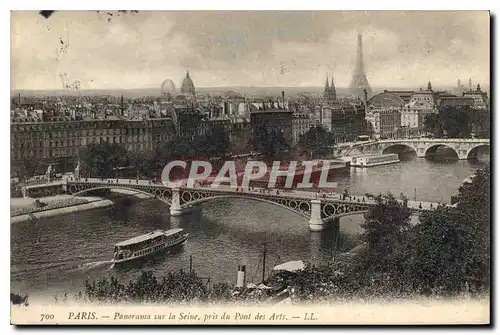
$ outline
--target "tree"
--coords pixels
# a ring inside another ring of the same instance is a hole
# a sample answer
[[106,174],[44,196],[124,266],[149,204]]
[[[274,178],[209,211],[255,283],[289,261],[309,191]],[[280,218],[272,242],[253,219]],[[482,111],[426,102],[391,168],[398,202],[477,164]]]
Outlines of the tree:
[[299,148],[303,151],[309,153],[311,158],[323,157],[331,153],[331,148],[335,143],[334,139],[333,134],[321,126],[315,126],[310,128],[307,132],[300,136],[298,144]]
[[229,136],[225,129],[221,126],[216,125],[212,128],[208,134],[200,138],[196,143],[196,152],[202,157],[208,158],[212,157],[223,156],[228,153],[230,143]]
[[405,274],[408,257],[409,243],[411,230],[410,217],[411,213],[409,209],[396,200],[391,193],[383,196],[379,195],[376,199],[377,204],[365,215],[365,223],[361,226],[365,229],[361,237],[362,241],[366,243],[366,248],[360,257],[358,265],[362,271],[368,274],[373,274],[382,273],[387,274],[398,280]]
[[140,179],[143,177],[148,178],[152,178],[156,167],[156,159],[155,152],[148,150],[140,152],[129,152],[127,159],[127,166],[131,168],[129,170],[128,168],[129,176],[134,178],[138,177]]
[[195,302],[206,301],[207,299],[226,300],[231,297],[229,284],[220,284],[214,285],[213,289],[210,289],[203,279],[194,272],[188,273],[182,270],[178,272],[170,272],[165,277],[157,278],[152,271],[143,271],[136,280],[132,280],[126,285],[122,284],[113,276],[101,279],[93,282],[85,281],[83,294],[80,294],[81,297],[91,301],[100,301],[121,302],[125,301],[142,302],[148,302],[152,301],[157,302]]
[[439,119],[442,124],[443,130],[447,133],[450,138],[469,138],[471,134],[471,127],[470,118],[471,108],[467,106],[445,106],[439,109]]
[[490,138],[490,125],[491,127],[490,110],[488,109],[475,109],[470,111],[470,120],[472,132],[473,132],[482,138]]
[[424,121],[424,130],[431,133],[437,137],[442,137],[445,132],[450,138],[468,138],[471,136],[473,116],[473,109],[468,106],[444,106],[439,108],[438,114],[431,114],[427,115]]
[[290,149],[290,145],[284,137],[282,130],[278,127],[268,127],[262,122],[253,133],[252,141],[252,147],[257,151],[261,153],[268,158],[272,158],[277,157],[281,153]]
[[424,120],[424,130],[425,132],[433,134],[435,137],[439,138],[443,136],[443,128],[438,114],[427,114]]
[[41,172],[41,166],[39,161],[35,159],[29,159],[25,158],[22,163],[20,171],[20,180],[24,179],[28,179],[32,177],[38,173],[39,172]]
[[470,183],[466,182],[459,189],[459,194],[455,197],[456,203],[454,208],[442,206],[431,212],[421,215],[420,223],[413,242],[414,248],[414,260],[412,268],[414,287],[425,293],[455,294],[468,290],[473,286],[478,291],[489,288],[490,262],[490,173],[488,168],[478,170]]
[[104,178],[112,178],[117,176],[116,168],[127,165],[128,153],[124,146],[114,143],[101,142],[101,143],[89,145],[81,149],[79,155],[82,167],[81,171],[83,176],[89,175]]

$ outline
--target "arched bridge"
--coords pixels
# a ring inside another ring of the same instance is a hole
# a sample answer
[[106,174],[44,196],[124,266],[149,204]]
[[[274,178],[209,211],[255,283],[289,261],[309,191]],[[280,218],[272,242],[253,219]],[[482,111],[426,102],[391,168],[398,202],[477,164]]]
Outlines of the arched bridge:
[[[314,192],[294,190],[238,189],[222,186],[216,188],[208,187],[180,188],[168,188],[162,184],[156,184],[149,181],[111,180],[88,179],[76,181],[68,181],[66,185],[67,193],[74,195],[82,195],[87,192],[102,189],[121,189],[130,190],[150,195],[170,206],[170,215],[177,216],[189,212],[198,205],[209,200],[224,198],[240,198],[264,202],[287,209],[309,220],[310,229],[316,231],[323,230],[326,224],[343,216],[354,215],[365,213],[372,207],[376,205],[375,201],[361,196],[350,196],[346,200],[342,200],[340,195],[319,195]],[[415,213],[428,210],[439,204],[409,202],[408,207]]]
[[440,147],[448,147],[454,150],[459,159],[467,159],[473,157],[479,147],[490,147],[490,139],[429,139],[421,138],[419,139],[381,140],[355,144],[345,153],[345,156],[368,153],[379,153],[377,154],[387,153],[388,149],[397,146],[404,146],[410,148],[416,152],[417,157],[424,157],[432,155]]

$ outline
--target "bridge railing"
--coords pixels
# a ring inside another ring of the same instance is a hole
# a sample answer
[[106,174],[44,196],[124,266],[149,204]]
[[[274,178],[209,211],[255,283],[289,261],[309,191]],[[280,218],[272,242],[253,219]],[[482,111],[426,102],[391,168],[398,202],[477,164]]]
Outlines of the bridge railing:
[[[376,200],[365,195],[350,194],[346,196],[350,199],[342,199],[343,194],[334,192],[329,193],[319,192],[313,192],[305,190],[283,189],[269,189],[250,187],[251,188],[233,187],[226,185],[220,185],[217,187],[208,187],[196,185],[192,188],[182,187],[178,191],[201,191],[217,193],[222,195],[227,193],[239,195],[266,196],[275,196],[289,199],[312,200],[333,201],[348,204],[376,204]],[[83,180],[77,181],[70,181],[70,183],[97,184],[101,186],[108,186],[111,188],[114,186],[130,187],[132,189],[136,186],[149,186],[167,188],[160,183],[151,183],[147,180],[140,180],[136,183],[133,179],[130,184],[128,179],[119,180],[119,183],[109,183],[96,178],[88,178],[87,181]],[[413,201],[409,200],[407,205],[411,208],[416,209],[422,206],[423,210],[435,208],[440,204],[426,201]]]
[[402,139],[380,140],[375,142],[367,143],[368,145],[370,144],[383,143],[406,142],[458,142],[479,143],[489,143],[491,139],[463,139],[459,138],[455,139],[442,139],[430,138],[410,139],[406,139]]

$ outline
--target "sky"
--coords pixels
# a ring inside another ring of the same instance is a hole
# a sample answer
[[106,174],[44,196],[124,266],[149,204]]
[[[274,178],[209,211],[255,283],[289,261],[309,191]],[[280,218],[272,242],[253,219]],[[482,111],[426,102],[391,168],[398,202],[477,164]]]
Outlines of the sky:
[[323,86],[327,74],[334,79],[337,87],[348,87],[356,57],[357,34],[362,32],[364,61],[368,81],[372,87],[425,87],[428,80],[435,86],[455,86],[458,78],[465,83],[469,79],[489,87],[490,57],[489,13],[485,11],[440,12],[418,11],[219,11],[140,11],[136,13],[123,13],[104,11],[62,11],[54,13],[47,19],[33,11],[13,11],[11,15],[11,89],[59,89],[79,83],[81,89],[130,89],[159,87],[165,79],[171,79],[178,88],[188,69],[196,87],[259,86]]

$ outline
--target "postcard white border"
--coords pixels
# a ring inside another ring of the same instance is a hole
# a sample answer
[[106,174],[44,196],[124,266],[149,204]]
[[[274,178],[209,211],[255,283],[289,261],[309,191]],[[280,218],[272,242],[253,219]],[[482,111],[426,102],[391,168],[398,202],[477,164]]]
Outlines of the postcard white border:
[[[77,2],[53,1],[30,1],[2,2],[1,20],[0,21],[3,26],[1,37],[3,46],[10,45],[10,10],[17,9],[116,9],[120,8],[141,10],[150,9],[287,9],[370,10],[386,10],[390,9],[407,10],[427,10],[431,9],[436,10],[479,10],[490,9],[494,13],[498,14],[499,2],[494,0],[488,1],[483,0],[467,1],[435,1],[430,0],[410,1],[359,1],[353,0],[341,2],[311,0],[307,1],[290,0],[286,1],[267,1],[259,0],[247,1],[237,4],[233,1],[214,0],[210,1],[197,1],[191,0],[162,2],[145,0],[136,3],[128,0],[106,2],[91,0]],[[10,226],[7,222],[10,215],[8,189],[6,176],[10,165],[4,164],[1,171],[4,176],[1,180],[4,184],[2,188],[2,213],[6,219],[2,227],[2,235],[5,240],[1,245],[4,256],[10,251]],[[10,257],[0,257],[2,264],[2,287],[5,293],[4,302],[0,307],[5,318],[2,324],[2,328],[10,323],[10,306],[6,304],[10,289],[10,271],[6,271],[10,264]],[[10,136],[8,128],[9,120],[4,121],[5,131],[0,132],[0,136],[4,137],[0,142],[1,152],[8,155],[10,151]],[[8,108],[9,103],[10,77],[6,75],[2,79],[2,105]],[[3,47],[2,60],[6,74],[10,71],[10,49]],[[274,329],[249,329],[253,332],[266,332],[287,331],[291,329]],[[428,333],[446,331],[454,331],[454,329],[441,330],[419,329],[416,331]],[[140,334],[143,330],[134,328],[130,333]],[[494,198],[494,207],[499,208],[500,200]],[[94,329],[94,333],[104,333],[103,329]],[[499,229],[495,229],[495,239],[498,240]],[[80,333],[87,330],[73,329],[72,332]],[[495,129],[499,129],[498,124],[498,115],[494,125]],[[3,115],[7,119],[9,114],[5,109]],[[493,100],[497,101],[498,94],[494,93]],[[345,329],[336,329],[335,332],[345,332]],[[183,330],[169,329],[169,333]],[[355,333],[364,330],[346,330]],[[9,326],[9,332],[13,332],[14,328]],[[497,148],[495,144],[495,156],[497,156]],[[210,329],[197,329],[204,332]],[[114,329],[110,331],[123,331],[120,329]],[[220,331],[223,329],[212,329],[212,331]],[[492,258],[498,263],[498,257]],[[322,331],[332,331],[330,328]],[[235,331],[234,327],[228,331]],[[53,329],[46,329],[46,331],[53,331]],[[386,331],[384,328],[377,331]],[[493,61],[497,60],[497,56]]]

